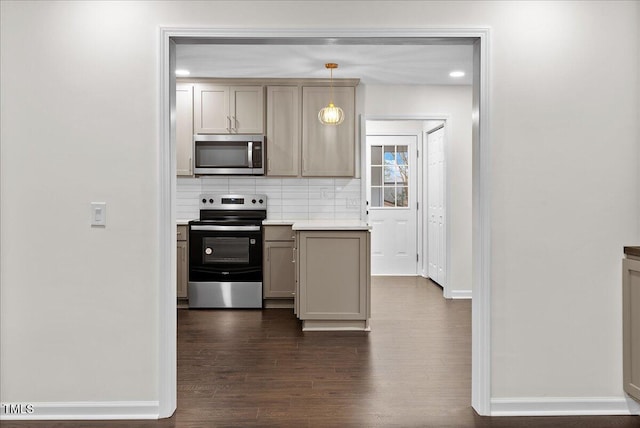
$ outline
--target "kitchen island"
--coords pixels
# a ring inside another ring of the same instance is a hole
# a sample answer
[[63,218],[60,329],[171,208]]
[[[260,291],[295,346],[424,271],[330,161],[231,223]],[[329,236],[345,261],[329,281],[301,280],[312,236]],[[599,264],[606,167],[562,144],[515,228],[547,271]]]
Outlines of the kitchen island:
[[640,246],[629,246],[624,248],[624,253],[626,257],[623,260],[623,373],[624,391],[636,400],[640,402]]
[[294,244],[292,250],[295,276],[294,311],[303,324],[303,331],[325,331],[350,330],[369,331],[370,304],[370,226],[365,222],[357,220],[302,220],[298,221],[266,220],[263,224],[267,226],[291,226],[291,234]]

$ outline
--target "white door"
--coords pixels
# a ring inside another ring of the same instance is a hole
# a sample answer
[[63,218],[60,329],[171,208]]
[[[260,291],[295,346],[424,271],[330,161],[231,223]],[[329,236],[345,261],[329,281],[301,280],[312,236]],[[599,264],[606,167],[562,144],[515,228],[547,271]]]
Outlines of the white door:
[[417,269],[417,174],[417,135],[368,135],[366,139],[367,143],[366,159],[367,163],[367,200],[368,220],[372,226],[371,245],[371,272],[375,275],[417,275]]
[[434,281],[444,287],[446,282],[446,247],[445,200],[445,167],[444,144],[444,127],[427,134],[427,139],[427,188],[428,254],[428,276]]

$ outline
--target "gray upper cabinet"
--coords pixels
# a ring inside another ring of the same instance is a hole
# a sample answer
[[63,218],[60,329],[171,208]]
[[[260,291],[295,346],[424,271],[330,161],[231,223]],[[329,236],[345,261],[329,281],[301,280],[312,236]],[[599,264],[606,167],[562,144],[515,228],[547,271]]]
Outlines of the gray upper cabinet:
[[189,176],[193,175],[192,166],[193,116],[193,84],[179,83],[176,86],[176,116],[176,174],[179,176]]
[[264,130],[264,86],[234,86],[210,84],[195,84],[194,89],[194,133],[205,134],[262,134]]
[[267,175],[278,176],[298,176],[300,168],[299,156],[300,150],[300,123],[299,86],[268,86],[267,91],[267,104],[266,108],[267,116],[266,132],[267,150]]
[[192,176],[193,134],[264,134],[266,138],[266,175],[286,177],[354,177],[356,170],[355,95],[358,79],[345,79],[337,82],[333,89],[333,103],[342,108],[346,119],[339,125],[322,125],[318,119],[318,112],[327,105],[332,98],[328,82],[316,79],[196,79],[192,81],[181,81],[177,82],[176,115],[177,176]]
[[318,121],[318,112],[329,103],[331,96],[330,87],[303,87],[302,114],[302,176],[312,176],[351,177],[355,175],[355,87],[333,87],[333,103],[343,109],[345,116],[344,122],[339,125],[324,125]]

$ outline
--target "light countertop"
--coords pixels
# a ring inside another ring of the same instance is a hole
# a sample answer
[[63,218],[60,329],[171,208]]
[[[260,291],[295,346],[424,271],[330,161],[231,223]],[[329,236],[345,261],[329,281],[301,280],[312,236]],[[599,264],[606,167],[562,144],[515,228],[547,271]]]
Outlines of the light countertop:
[[631,256],[640,257],[640,246],[627,246],[629,247],[624,247],[624,253],[627,255]]
[[370,230],[372,227],[365,222],[360,220],[300,220],[302,221],[297,221],[292,224],[292,230]]
[[[370,230],[372,227],[365,222],[360,220],[282,220],[266,219],[261,223],[266,226],[273,225],[281,225],[292,226],[292,230]],[[189,219],[177,219],[177,225],[188,225]]]
[[295,223],[301,221],[305,221],[303,220],[283,220],[265,219],[267,220],[263,220],[262,224],[265,225],[292,225]]

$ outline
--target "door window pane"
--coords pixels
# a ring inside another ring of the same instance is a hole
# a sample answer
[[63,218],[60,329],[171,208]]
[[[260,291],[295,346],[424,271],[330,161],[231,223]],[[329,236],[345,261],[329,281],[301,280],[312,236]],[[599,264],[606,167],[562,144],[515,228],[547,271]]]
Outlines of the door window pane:
[[390,185],[394,185],[396,181],[398,174],[398,168],[393,166],[385,166],[384,171],[384,182],[385,186]]
[[372,146],[371,149],[371,165],[382,165],[382,147],[380,146]]
[[408,187],[397,187],[396,190],[396,206],[399,207],[408,207]]
[[409,179],[408,175],[409,171],[408,166],[399,166],[398,169],[398,177],[396,181],[397,184],[400,184],[404,186],[408,186],[408,179]]
[[384,146],[384,160],[386,165],[394,165],[395,163],[395,146]]
[[371,203],[372,207],[382,207],[382,187],[372,187],[371,190],[371,196],[372,200]]
[[387,207],[395,207],[395,187],[385,187],[384,190],[384,206]]
[[371,185],[374,186],[381,186],[382,184],[382,167],[380,166],[372,166],[371,169]]
[[395,162],[399,165],[408,165],[408,146],[397,146],[397,153],[396,158],[397,162]]

